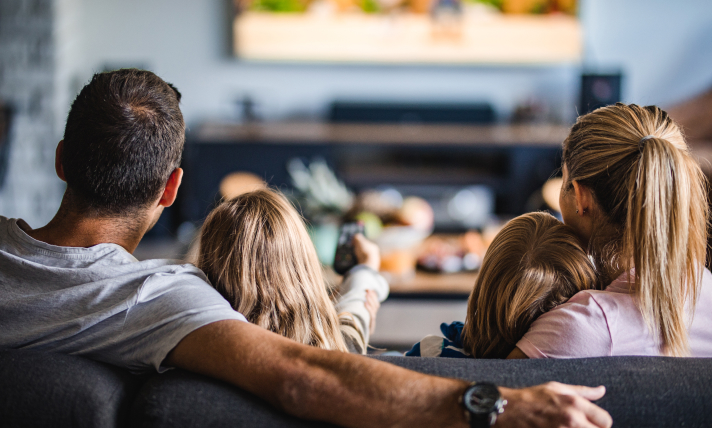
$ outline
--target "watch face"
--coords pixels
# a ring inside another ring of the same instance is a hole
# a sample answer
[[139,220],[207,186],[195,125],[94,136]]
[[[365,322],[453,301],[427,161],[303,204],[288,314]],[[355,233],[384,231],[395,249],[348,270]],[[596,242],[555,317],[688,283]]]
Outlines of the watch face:
[[464,404],[469,411],[475,415],[487,416],[494,412],[498,411],[501,398],[499,391],[495,385],[487,383],[478,383],[468,388],[463,397]]

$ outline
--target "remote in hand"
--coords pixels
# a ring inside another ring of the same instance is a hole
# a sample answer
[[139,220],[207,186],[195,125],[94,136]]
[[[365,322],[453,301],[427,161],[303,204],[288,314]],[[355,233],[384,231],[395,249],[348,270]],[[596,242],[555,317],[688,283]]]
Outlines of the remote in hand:
[[333,267],[336,273],[342,275],[359,263],[354,252],[353,239],[354,235],[364,233],[364,225],[360,222],[353,223],[345,223],[341,226],[339,234]]

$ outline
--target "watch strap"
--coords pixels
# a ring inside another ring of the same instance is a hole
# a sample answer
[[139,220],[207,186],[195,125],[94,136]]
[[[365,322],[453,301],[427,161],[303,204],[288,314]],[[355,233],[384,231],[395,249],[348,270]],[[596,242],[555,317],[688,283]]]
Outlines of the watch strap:
[[475,418],[468,412],[469,416],[469,420],[470,428],[490,428],[491,426],[491,422],[490,424],[491,417],[483,418]]

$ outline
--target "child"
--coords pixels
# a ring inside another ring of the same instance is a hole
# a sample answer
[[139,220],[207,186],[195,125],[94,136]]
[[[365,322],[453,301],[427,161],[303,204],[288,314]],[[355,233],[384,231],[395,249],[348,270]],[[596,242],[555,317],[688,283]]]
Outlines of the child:
[[223,202],[210,213],[201,230],[200,245],[197,266],[204,271],[213,285],[231,304],[234,309],[244,315],[250,322],[298,342],[322,348],[347,352],[366,353],[371,317],[366,303],[368,290],[374,290],[381,302],[388,296],[388,284],[377,272],[379,257],[377,247],[358,235],[354,241],[358,262],[372,265],[360,264],[348,271],[335,295],[336,303],[330,299],[317,254],[299,214],[283,196],[273,191],[265,189],[247,193]]
[[472,293],[469,299],[466,323],[441,324],[441,330],[446,337],[428,336],[406,353],[406,356],[486,358],[506,358],[537,317],[563,303],[579,291],[594,288],[597,282],[594,268],[579,240],[571,229],[549,214],[538,212],[523,215],[508,222],[495,238],[486,253]]

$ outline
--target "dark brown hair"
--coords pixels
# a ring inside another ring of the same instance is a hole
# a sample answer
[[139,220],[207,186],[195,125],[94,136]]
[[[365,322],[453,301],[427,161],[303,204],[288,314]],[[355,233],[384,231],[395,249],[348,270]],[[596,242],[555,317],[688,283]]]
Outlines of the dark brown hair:
[[524,214],[508,222],[495,238],[488,249],[468,303],[468,313],[462,335],[464,349],[475,358],[505,358],[512,350],[538,316],[565,302],[579,291],[594,288],[596,281],[595,270],[573,230],[549,214],[541,212]]
[[124,69],[115,71],[95,74],[90,82],[80,92],[71,106],[64,133],[64,150],[61,160],[69,192],[82,209],[101,214],[124,214],[151,203],[159,197],[172,171],[179,166],[184,144],[185,125],[179,108],[180,92],[151,72],[137,69]]

